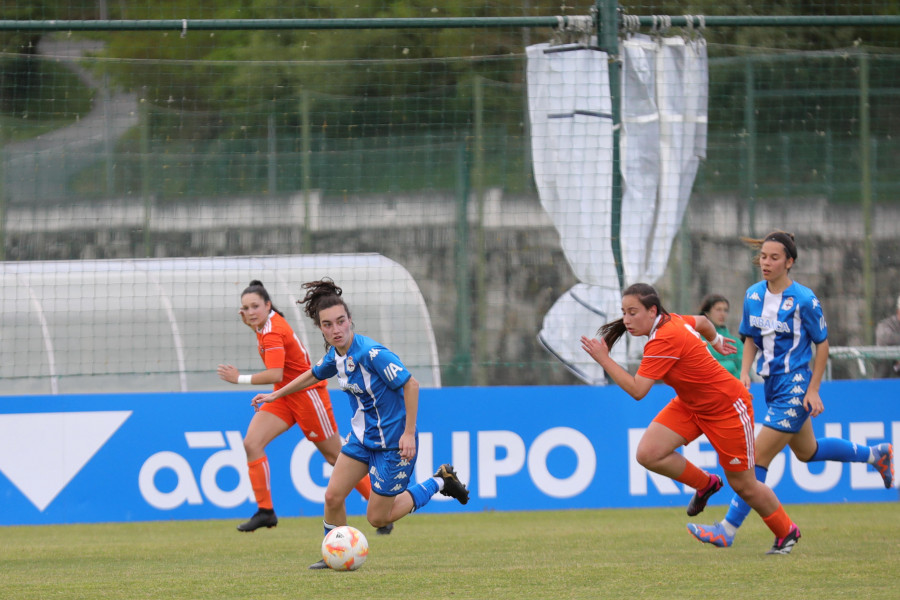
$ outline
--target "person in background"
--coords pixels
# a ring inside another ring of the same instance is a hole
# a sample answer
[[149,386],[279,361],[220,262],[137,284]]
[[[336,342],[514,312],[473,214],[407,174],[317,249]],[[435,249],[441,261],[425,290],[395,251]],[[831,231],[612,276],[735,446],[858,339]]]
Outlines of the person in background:
[[[743,238],[744,242],[758,251],[752,262],[760,268],[763,279],[749,287],[745,295],[740,333],[745,339],[740,381],[749,390],[751,367],[763,378],[767,412],[756,440],[755,473],[759,482],[765,482],[771,461],[788,445],[801,462],[832,461],[870,463],[880,473],[886,489],[892,487],[894,474],[892,445],[888,443],[868,446],[837,438],[815,437],[810,417],[816,417],[825,410],[819,391],[828,358],[827,325],[820,302],[812,290],[794,281],[789,274],[798,256],[793,234],[774,230],[763,239]],[[724,520],[710,525],[688,523],[688,530],[697,540],[720,547],[731,547],[738,529],[752,508],[738,495],[734,495]]]
[[[317,447],[329,464],[334,465],[341,448],[341,441],[325,382],[320,382],[266,405],[254,414],[244,438],[244,448],[247,456],[250,481],[259,509],[247,522],[238,525],[237,530],[250,533],[261,527],[273,528],[278,522],[271,495],[269,463],[264,449],[270,442],[297,423],[306,438]],[[242,375],[237,368],[229,364],[218,365],[217,372],[221,379],[233,384],[272,385],[278,390],[311,367],[308,353],[279,310],[275,308],[265,287],[260,280],[253,280],[242,293],[239,313],[243,322],[255,331],[259,353],[266,367],[265,371]],[[365,499],[369,500],[371,489],[368,478],[362,478],[355,487]],[[390,529],[377,531],[381,534],[390,534]]]
[[723,355],[710,345],[708,346],[711,353],[716,360],[725,367],[727,371],[739,379],[743,349],[743,343],[737,336],[733,336],[728,330],[726,324],[730,307],[729,301],[724,296],[717,294],[708,294],[703,298],[699,313],[711,321],[715,328],[716,332],[726,338],[733,339],[736,350],[734,354]]
[[[876,345],[881,346],[900,346],[900,296],[898,296],[895,306],[895,311],[893,315],[882,320],[877,324],[875,333]],[[897,377],[900,376],[900,360],[885,360],[880,361],[876,369],[876,377],[881,378]]]
[[[721,478],[699,468],[676,450],[705,434],[717,453],[719,461],[732,488],[759,513],[764,522],[775,535],[775,542],[767,554],[789,554],[800,537],[800,531],[787,514],[772,489],[757,480],[754,474],[754,450],[752,397],[747,389],[710,356],[706,344],[710,343],[723,355],[734,351],[733,341],[722,337],[706,317],[671,314],[665,310],[655,289],[650,284],[638,283],[630,286],[622,293],[622,317],[601,327],[597,334],[600,339],[581,337],[582,349],[603,367],[607,375],[628,394],[637,400],[643,399],[658,379],[675,389],[677,395],[660,412],[648,426],[637,447],[636,460],[644,467],[697,490],[686,509],[689,516],[699,514],[705,507],[709,498],[724,486]],[[649,336],[637,373],[633,376],[609,356],[609,351],[627,330],[631,336]]]
[[[366,516],[371,525],[378,528],[385,527],[427,504],[436,493],[451,497],[464,505],[469,501],[469,493],[449,463],[441,465],[433,477],[417,484],[412,484],[418,452],[417,418],[419,393],[419,384],[394,352],[370,338],[354,332],[350,311],[342,296],[342,289],[329,278],[302,284],[307,293],[299,302],[325,339],[326,353],[314,366],[283,387],[270,394],[258,394],[251,403],[259,410],[285,396],[336,376],[341,389],[347,393],[354,415],[351,422],[351,430],[337,460],[326,490],[323,526],[325,535],[336,527],[348,524],[344,500],[360,477],[369,476],[373,493],[368,504]],[[322,560],[310,565],[309,569],[325,569],[328,565]]]

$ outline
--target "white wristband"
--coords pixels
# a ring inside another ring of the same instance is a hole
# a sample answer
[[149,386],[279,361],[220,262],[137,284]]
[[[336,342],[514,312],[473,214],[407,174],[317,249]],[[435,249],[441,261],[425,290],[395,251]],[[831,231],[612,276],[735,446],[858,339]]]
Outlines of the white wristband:
[[239,375],[237,382],[238,384],[242,384],[251,385],[252,383],[251,378],[252,380],[252,375]]
[[709,343],[713,346],[714,346],[722,342],[724,338],[721,334],[717,334],[716,338],[711,342]]

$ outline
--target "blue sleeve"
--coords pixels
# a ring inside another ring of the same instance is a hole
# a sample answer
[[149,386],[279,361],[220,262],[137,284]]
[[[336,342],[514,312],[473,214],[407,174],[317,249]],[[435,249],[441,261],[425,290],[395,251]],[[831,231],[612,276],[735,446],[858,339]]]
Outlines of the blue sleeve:
[[749,322],[749,316],[750,318],[747,294],[745,294],[743,305],[742,319],[739,326],[739,335],[746,337],[752,337],[753,332]]
[[324,357],[317,362],[311,369],[313,376],[320,380],[326,380],[336,375],[337,371],[335,363],[335,350],[332,346]]
[[802,320],[804,329],[812,342],[818,345],[827,339],[827,326],[821,304],[813,293],[804,303]]
[[374,372],[378,373],[380,377],[388,387],[394,390],[401,388],[410,379],[412,375],[405,367],[397,355],[390,350],[382,346],[374,346],[368,355],[368,359]]

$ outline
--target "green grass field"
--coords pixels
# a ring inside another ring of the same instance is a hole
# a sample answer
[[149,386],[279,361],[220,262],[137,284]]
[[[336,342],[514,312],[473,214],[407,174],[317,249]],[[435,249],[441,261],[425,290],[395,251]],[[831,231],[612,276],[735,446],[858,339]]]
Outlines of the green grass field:
[[[475,599],[584,598],[701,598],[894,599],[900,595],[900,502],[873,504],[815,505],[788,506],[789,513],[801,527],[803,538],[790,556],[765,556],[773,538],[760,519],[752,515],[732,548],[723,550],[700,544],[686,532],[684,509],[593,510],[439,515],[418,514],[399,521],[392,536],[380,536],[359,516],[350,519],[370,540],[370,555],[365,565],[356,572],[310,571],[305,567],[317,560],[322,520],[313,518],[283,518],[277,528],[240,535],[231,521],[184,521],[88,525],[3,527],[0,545],[0,597],[12,599],[82,598],[87,599],[176,598],[204,599],[357,598],[471,598]],[[723,507],[712,507],[700,518],[704,523],[723,516]]]

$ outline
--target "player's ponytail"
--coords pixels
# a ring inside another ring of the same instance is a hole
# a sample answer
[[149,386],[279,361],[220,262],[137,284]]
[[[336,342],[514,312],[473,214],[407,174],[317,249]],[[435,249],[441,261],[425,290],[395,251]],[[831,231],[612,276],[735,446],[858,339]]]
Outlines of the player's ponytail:
[[252,280],[248,286],[244,290],[241,295],[242,296],[249,293],[257,294],[262,300],[270,305],[271,310],[283,317],[284,315],[281,311],[277,309],[273,303],[272,303],[268,292],[260,280]]
[[[798,255],[795,239],[793,234],[779,230],[775,230],[764,237],[760,239],[745,237],[741,237],[740,240],[755,250],[761,250],[762,245],[766,242],[771,241],[779,243],[784,247],[786,255],[796,262]],[[760,257],[758,252],[753,259],[753,264],[759,267],[760,261]]]
[[[657,292],[653,286],[645,283],[637,283],[628,287],[623,293],[623,297],[628,296],[636,296],[643,306],[648,309],[655,306],[657,309],[657,314],[662,316],[659,325],[662,325],[670,319],[669,313],[664,308]],[[627,331],[623,319],[619,318],[600,327],[596,335],[604,340],[611,351],[614,345],[624,334]]]

